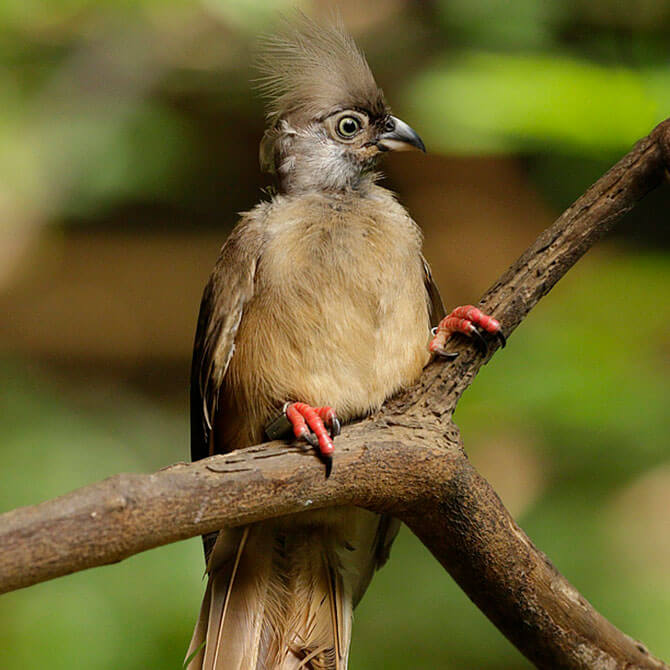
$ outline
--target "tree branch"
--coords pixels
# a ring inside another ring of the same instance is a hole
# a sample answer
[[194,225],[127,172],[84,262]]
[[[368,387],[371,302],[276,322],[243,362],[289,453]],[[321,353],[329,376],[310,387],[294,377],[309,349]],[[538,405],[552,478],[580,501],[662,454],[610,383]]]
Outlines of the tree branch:
[[[18,509],[0,516],[0,593],[86,568],[116,562],[134,553],[220,528],[325,506],[351,504],[393,514],[405,522],[446,568],[476,604],[520,650],[540,668],[669,668],[596,612],[514,523],[490,485],[476,472],[467,459],[451,417],[458,400],[485,361],[464,342],[456,344],[462,355],[453,364],[434,363],[427,367],[419,383],[386,403],[377,415],[345,428],[339,440],[333,475],[326,481],[322,467],[309,449],[275,442],[189,464],[179,464],[150,475],[118,475],[40,505]],[[634,204],[662,181],[670,159],[670,119],[657,127],[580,198],[522,256],[485,295],[481,305],[502,322],[508,335],[534,306],[570,268]]]

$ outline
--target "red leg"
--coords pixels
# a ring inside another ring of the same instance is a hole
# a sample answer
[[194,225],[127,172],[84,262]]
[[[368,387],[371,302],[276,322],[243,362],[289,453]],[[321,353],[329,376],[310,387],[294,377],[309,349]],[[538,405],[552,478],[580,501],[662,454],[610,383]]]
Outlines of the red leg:
[[[291,424],[296,437],[304,439],[315,448],[317,448],[326,465],[326,478],[330,474],[332,467],[332,456],[334,449],[332,437],[340,433],[340,424],[334,409],[328,406],[316,408],[301,402],[289,403],[284,409],[287,418]],[[327,431],[325,424],[329,425],[332,434]]]
[[333,441],[324,424],[324,421],[321,415],[325,415],[329,418],[335,414],[331,407],[320,408],[316,409],[304,403],[298,402],[289,404],[285,410],[286,415],[293,427],[294,434],[298,438],[303,438],[319,449],[320,453],[325,456],[329,456],[333,453],[334,449]]
[[453,357],[445,348],[447,341],[453,333],[461,333],[473,338],[476,345],[482,354],[486,354],[488,348],[486,341],[479,331],[481,328],[485,333],[497,336],[504,347],[506,342],[499,323],[497,320],[487,315],[477,308],[471,305],[459,306],[442,320],[434,332],[434,336],[429,346],[431,352],[444,356]]

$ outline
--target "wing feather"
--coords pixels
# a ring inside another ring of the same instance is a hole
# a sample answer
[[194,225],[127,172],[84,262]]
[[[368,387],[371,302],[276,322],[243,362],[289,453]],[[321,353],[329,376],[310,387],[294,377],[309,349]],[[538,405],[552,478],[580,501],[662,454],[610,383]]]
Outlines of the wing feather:
[[194,461],[211,455],[211,436],[218,405],[219,393],[235,347],[235,338],[247,304],[253,296],[257,263],[260,256],[264,237],[260,227],[252,216],[247,215],[233,231],[224,245],[204,291],[200,307],[192,361],[190,389],[191,433],[191,456]]
[[447,315],[438,289],[432,277],[431,269],[426,259],[422,257],[425,275],[424,280],[427,293],[427,299],[430,310],[431,326],[436,327],[442,319]]

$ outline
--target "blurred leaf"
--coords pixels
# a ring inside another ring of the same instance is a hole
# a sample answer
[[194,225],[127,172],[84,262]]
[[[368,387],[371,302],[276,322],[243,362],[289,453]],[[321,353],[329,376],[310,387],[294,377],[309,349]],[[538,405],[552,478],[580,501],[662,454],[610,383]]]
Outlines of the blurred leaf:
[[0,158],[0,174],[5,188],[10,188],[11,196],[35,201],[47,211],[61,215],[89,213],[93,210],[102,210],[114,201],[136,197],[169,196],[180,182],[180,167],[187,142],[186,128],[176,116],[157,104],[121,101],[47,116],[0,116],[0,140],[4,140],[4,150]]
[[[0,5],[0,20],[6,28],[11,26],[31,33],[53,29],[57,26],[63,27],[78,18],[87,18],[94,14],[101,15],[110,10],[122,14],[127,18],[143,8],[153,5],[168,5],[177,6],[185,4],[186,0],[172,0],[168,3],[163,0],[33,0],[29,2],[22,0],[4,0]],[[75,20],[75,28],[81,29],[81,25],[77,25]]]
[[185,129],[180,120],[166,109],[153,104],[145,103],[131,106],[110,106],[93,114],[77,117],[72,115],[48,129],[48,138],[42,148],[49,153],[43,158],[51,164],[53,177],[64,178],[63,191],[67,196],[63,205],[65,214],[82,214],[95,209],[104,209],[111,201],[139,197],[149,198],[169,195],[179,182],[179,165],[186,147]]
[[556,40],[554,34],[554,25],[560,17],[566,14],[565,6],[555,0],[518,0],[512,4],[504,0],[442,0],[438,4],[438,15],[454,40],[470,46],[477,45],[485,46],[489,49],[510,46],[516,49],[546,47],[552,45]]
[[662,82],[670,83],[670,67],[643,72],[621,67],[607,67],[558,55],[529,54],[521,55],[472,52],[463,54],[435,66],[418,77],[405,96],[415,107],[413,118],[430,146],[443,151],[478,152],[524,151],[548,147],[558,152],[596,154],[609,151],[626,149],[652,129],[668,112],[668,94]]
[[294,0],[200,0],[205,7],[223,18],[238,29],[255,32],[266,29],[270,24],[276,21],[281,12],[290,13],[302,4],[307,3]]

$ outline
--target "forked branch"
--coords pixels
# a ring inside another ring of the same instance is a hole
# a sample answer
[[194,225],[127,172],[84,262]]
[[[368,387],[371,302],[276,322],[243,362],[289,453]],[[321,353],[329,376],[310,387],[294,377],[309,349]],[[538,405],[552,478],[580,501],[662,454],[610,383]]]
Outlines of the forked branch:
[[[451,420],[457,402],[485,361],[464,342],[454,345],[462,353],[453,364],[434,363],[427,367],[419,383],[385,404],[377,415],[345,428],[339,439],[332,477],[324,479],[322,466],[309,449],[275,442],[189,464],[179,464],[150,475],[118,475],[40,505],[18,509],[0,516],[0,593],[83,569],[115,562],[144,550],[218,529],[319,507],[349,504],[392,513],[407,524],[497,627],[536,665],[543,668],[670,668],[602,617],[553,566],[516,525],[489,484],[475,471],[464,454],[457,429]],[[641,141],[561,216],[486,293],[480,305],[501,321],[508,335],[558,279],[643,196],[661,183],[670,164],[670,119]]]

